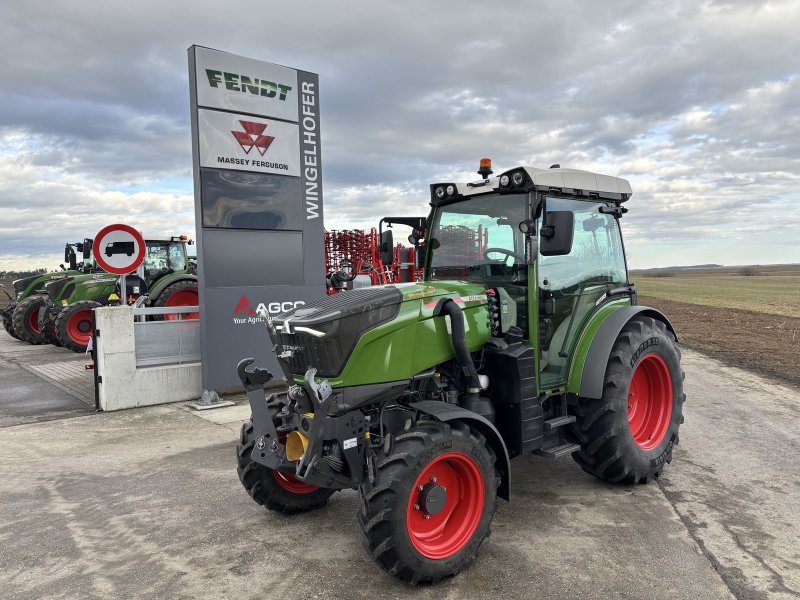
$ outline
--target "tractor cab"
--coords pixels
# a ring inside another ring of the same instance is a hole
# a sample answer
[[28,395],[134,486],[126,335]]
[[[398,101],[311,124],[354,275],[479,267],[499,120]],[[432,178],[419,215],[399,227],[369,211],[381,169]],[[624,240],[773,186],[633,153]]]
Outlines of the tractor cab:
[[146,243],[146,251],[143,266],[146,284],[148,285],[170,273],[189,273],[189,261],[186,246],[192,243],[186,236],[173,236],[162,238],[147,238]]
[[623,244],[618,219],[627,210],[620,206],[632,193],[626,180],[577,170],[556,168],[546,169],[516,168],[498,177],[465,184],[445,183],[431,185],[431,212],[428,218],[428,238],[425,242],[425,282],[460,280],[502,290],[515,304],[515,331],[536,348],[540,388],[547,389],[563,385],[568,377],[569,359],[587,320],[607,301],[633,295],[633,288],[629,285]]

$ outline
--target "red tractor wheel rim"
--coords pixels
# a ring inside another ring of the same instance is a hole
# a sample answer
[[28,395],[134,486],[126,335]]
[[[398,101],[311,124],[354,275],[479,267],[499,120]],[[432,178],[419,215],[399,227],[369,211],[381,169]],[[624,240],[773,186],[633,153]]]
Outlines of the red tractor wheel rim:
[[39,335],[41,332],[39,325],[39,321],[38,317],[40,308],[30,311],[28,315],[28,326],[30,330]]
[[[197,290],[180,290],[170,295],[164,305],[168,307],[181,306],[197,306],[199,301]],[[199,313],[194,312],[183,314],[170,314],[164,315],[165,320],[195,319],[199,319]]]
[[80,345],[86,346],[90,342],[92,331],[92,310],[80,310],[70,316],[67,322],[67,333],[70,339]]
[[311,485],[296,479],[294,475],[273,470],[272,472],[275,479],[282,488],[293,494],[302,495],[313,493],[319,489],[317,486]]
[[662,358],[654,353],[644,357],[636,367],[631,382],[628,397],[628,419],[631,435],[638,446],[645,451],[653,450],[661,444],[667,432],[671,420],[673,395],[671,378],[668,366]]
[[[409,537],[415,549],[424,556],[431,559],[445,559],[459,552],[472,538],[479,524],[484,509],[484,479],[479,467],[472,458],[460,453],[447,453],[437,458],[426,466],[415,482],[409,498],[406,521]],[[429,501],[432,493],[437,496],[437,503],[443,499],[443,506],[437,506],[433,513]]]

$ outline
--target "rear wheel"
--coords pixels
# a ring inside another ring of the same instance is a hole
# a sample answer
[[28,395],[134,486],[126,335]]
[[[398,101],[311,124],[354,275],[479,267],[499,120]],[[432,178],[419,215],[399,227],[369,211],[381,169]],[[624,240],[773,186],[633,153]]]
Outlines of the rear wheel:
[[55,320],[55,329],[57,338],[61,345],[76,352],[85,352],[92,337],[93,321],[93,310],[102,306],[100,303],[92,301],[77,301],[63,308]]
[[[182,280],[167,286],[158,297],[153,306],[162,307],[189,306],[197,306],[199,302],[198,289],[197,281],[193,280]],[[199,319],[199,313],[171,314],[164,315],[164,320],[195,319]]]
[[573,431],[581,444],[581,451],[572,455],[585,471],[605,480],[622,483],[646,483],[660,476],[664,466],[672,460],[672,449],[679,442],[678,431],[683,419],[682,409],[685,398],[683,391],[684,374],[680,366],[680,352],[675,343],[675,338],[662,322],[648,317],[636,317],[624,327],[613,346],[606,371],[602,399],[580,399]]
[[377,457],[374,483],[366,482],[360,487],[360,505],[358,517],[365,547],[382,568],[391,574],[413,583],[435,581],[458,572],[473,561],[482,542],[489,534],[500,479],[495,470],[495,457],[482,435],[461,422],[446,423],[426,420],[392,438],[391,448]]
[[294,475],[273,470],[254,461],[251,456],[256,441],[252,421],[247,421],[241,426],[240,441],[236,448],[237,470],[241,483],[254,501],[268,509],[286,514],[306,512],[325,505],[335,490],[317,487],[298,480]]
[[12,324],[18,338],[31,344],[39,345],[45,343],[39,327],[39,310],[43,308],[47,302],[47,297],[43,295],[37,294],[32,295],[21,301],[15,309],[12,318]]

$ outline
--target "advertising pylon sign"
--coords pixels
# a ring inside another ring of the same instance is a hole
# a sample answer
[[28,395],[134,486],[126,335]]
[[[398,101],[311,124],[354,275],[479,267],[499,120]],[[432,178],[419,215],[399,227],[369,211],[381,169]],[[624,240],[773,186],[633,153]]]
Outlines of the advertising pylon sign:
[[196,216],[203,388],[211,391],[239,386],[235,367],[241,358],[254,356],[258,365],[276,372],[278,368],[263,320],[322,297],[325,293],[323,207],[321,168],[318,75],[311,73],[193,45],[188,49]]

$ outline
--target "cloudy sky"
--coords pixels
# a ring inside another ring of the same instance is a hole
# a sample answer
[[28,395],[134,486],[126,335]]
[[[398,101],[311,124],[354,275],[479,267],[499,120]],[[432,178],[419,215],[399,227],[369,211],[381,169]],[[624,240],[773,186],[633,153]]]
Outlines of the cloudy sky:
[[112,222],[129,222],[148,235],[194,231],[186,48],[194,43],[319,73],[321,82],[326,227],[372,227],[383,214],[425,214],[429,182],[454,179],[473,180],[479,157],[492,157],[497,171],[522,164],[544,168],[553,163],[630,178],[635,192],[623,223],[631,266],[646,267],[713,262],[727,264],[800,262],[800,42],[800,2],[588,1],[474,3],[438,2],[342,2],[70,1],[10,0],[4,3],[0,30],[0,268],[55,265],[66,240],[78,240]]

